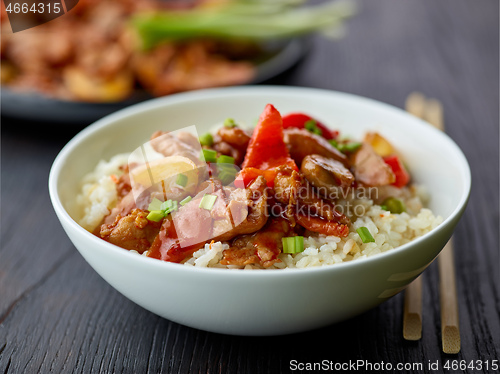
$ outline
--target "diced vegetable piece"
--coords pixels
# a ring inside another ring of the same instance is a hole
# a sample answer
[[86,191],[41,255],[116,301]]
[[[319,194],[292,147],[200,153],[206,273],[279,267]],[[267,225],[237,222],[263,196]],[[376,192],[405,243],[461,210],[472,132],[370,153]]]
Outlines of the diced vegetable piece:
[[200,160],[207,162],[210,162],[215,163],[217,160],[217,152],[214,150],[206,149],[202,149],[201,152],[200,156]]
[[304,237],[302,236],[295,236],[295,248],[297,253],[300,252],[304,251]]
[[234,164],[218,163],[217,166],[217,170],[219,170],[219,172],[225,171],[232,174],[236,174],[239,170],[239,168],[235,165]]
[[364,227],[361,227],[356,230],[360,237],[363,243],[375,242],[374,238],[373,237],[367,228],[363,226]]
[[157,222],[161,221],[164,217],[164,212],[161,210],[153,210],[148,214],[147,219],[151,221]]
[[[265,175],[268,186],[272,187],[274,184],[274,179],[276,175],[275,169],[279,166],[287,165],[298,171],[297,165],[290,156],[286,145],[283,139],[283,127],[280,113],[269,103],[260,117],[249,144],[242,167],[242,177],[245,182],[251,181],[247,174],[255,175],[255,177],[259,175]],[[250,168],[254,170],[246,171],[245,168]]]
[[227,170],[223,170],[219,173],[218,177],[224,185],[230,184],[230,183],[234,181],[237,174],[236,170],[234,169],[225,169]]
[[283,249],[283,253],[290,253],[290,254],[302,252],[304,249],[303,236],[297,236],[293,237],[283,237],[282,239]]
[[217,163],[224,164],[233,164],[235,163],[235,159],[233,157],[225,155],[218,156]]
[[192,200],[192,197],[191,196],[187,196],[187,197],[180,201],[180,205],[183,206],[188,203]]
[[233,118],[227,118],[224,122],[224,126],[230,128],[236,127],[237,125]]
[[382,157],[386,157],[392,155],[395,151],[390,142],[383,137],[379,134],[375,132],[370,132],[365,135],[364,141],[372,146],[376,153]]
[[217,195],[205,194],[200,202],[199,207],[200,208],[207,210],[211,210],[213,207],[217,198]]
[[338,144],[337,148],[342,152],[344,153],[349,152],[351,153],[354,152],[361,147],[362,143],[356,142],[351,142],[343,144]]
[[241,188],[245,188],[254,180],[259,176],[263,176],[266,180],[268,186],[274,186],[274,180],[276,173],[274,169],[268,170],[261,170],[251,167],[249,167],[242,170],[241,171],[236,181],[242,181],[243,183]]
[[331,139],[330,141],[329,139],[329,142],[332,146],[336,148],[338,147],[338,143],[335,139]]
[[283,249],[283,253],[295,253],[295,241],[293,237],[283,237],[282,240]]
[[163,202],[156,198],[153,198],[153,199],[149,205],[148,208],[149,211],[160,210],[161,210],[161,206]]
[[322,136],[322,130],[317,126],[317,122],[314,120],[309,120],[304,124],[304,128],[313,133],[317,135]]
[[214,142],[213,140],[213,136],[209,133],[207,133],[199,137],[199,140],[202,146],[212,146]]
[[173,201],[169,199],[162,203],[160,209],[164,211],[166,210],[170,210],[173,206]]
[[410,179],[410,175],[407,171],[404,165],[396,154],[383,158],[386,164],[390,166],[395,176],[395,182],[391,184],[396,187],[401,188],[405,186],[409,183]]
[[177,201],[169,199],[163,203],[162,202],[161,208],[165,213],[165,215],[167,215],[174,211],[175,211],[178,209],[178,205]]
[[385,199],[382,204],[381,207],[385,210],[392,212],[390,213],[398,214],[402,213],[406,211],[406,207],[402,201],[398,199],[393,197],[388,197],[390,198]]
[[326,126],[317,120],[313,118],[308,115],[301,113],[290,113],[290,114],[283,116],[283,127],[286,128],[294,127],[299,128],[305,128],[312,132],[322,136],[327,140],[334,139],[338,137],[338,131],[331,130]]
[[181,186],[184,187],[186,186],[188,181],[188,177],[186,175],[182,174],[178,174],[176,181],[176,184]]

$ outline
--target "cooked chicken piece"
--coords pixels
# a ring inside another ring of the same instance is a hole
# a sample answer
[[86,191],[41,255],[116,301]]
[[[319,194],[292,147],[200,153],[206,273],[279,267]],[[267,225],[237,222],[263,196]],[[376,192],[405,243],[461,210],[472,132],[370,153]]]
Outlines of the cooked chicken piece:
[[349,224],[349,219],[344,215],[338,212],[331,203],[320,198],[316,192],[312,188],[310,184],[303,180],[299,173],[287,166],[282,166],[277,169],[277,173],[274,181],[275,199],[281,203],[287,204],[287,216],[291,219],[293,215],[317,215],[324,218],[329,221],[334,221],[343,224]]
[[215,241],[226,241],[231,239],[238,235],[251,233],[255,232],[263,227],[267,221],[268,217],[267,210],[267,195],[266,182],[262,175],[253,181],[246,189],[235,189],[230,193],[226,210],[229,214],[234,227],[229,231],[222,234],[214,238]]
[[[159,234],[147,256],[161,259],[165,261],[180,262],[204,245],[208,240],[223,241],[230,240],[239,235],[252,233],[261,229],[267,221],[267,197],[266,182],[263,177],[259,177],[245,189],[224,187],[213,190],[219,186],[217,184],[209,185],[195,196],[190,202],[179,209],[171,218],[164,220]],[[213,206],[208,210],[199,206],[206,193],[217,197]]]
[[305,129],[292,128],[284,129],[284,140],[289,150],[291,157],[295,160],[298,165],[300,165],[305,157],[309,155],[315,154],[339,161],[345,166],[348,167],[348,161],[345,155],[332,146],[326,139],[311,132]]
[[113,244],[129,250],[134,250],[141,253],[149,249],[159,232],[161,224],[147,220],[148,212],[140,209],[133,209],[131,213],[125,216],[117,215],[114,222],[111,224],[104,224],[101,226],[100,233],[101,238]]
[[235,164],[239,165],[243,162],[248,144],[251,136],[244,130],[238,127],[229,128],[227,127],[221,127],[214,137],[214,142],[213,149],[222,154],[230,156],[235,159]]
[[133,68],[140,83],[156,96],[161,96],[177,92],[211,87],[243,84],[249,82],[255,75],[253,64],[246,61],[232,61],[216,55],[211,52],[205,41],[191,41],[187,43],[178,43],[172,44],[164,43],[148,52],[134,55]]
[[350,171],[340,162],[318,155],[308,155],[302,160],[301,171],[305,178],[315,187],[316,187],[320,195],[334,199],[338,198],[340,194],[339,188],[347,188],[351,186],[354,181],[354,177]]
[[212,147],[210,148],[212,148],[220,154],[230,156],[234,158],[235,160],[235,165],[239,165],[243,162],[245,153],[240,151],[236,148],[228,143],[214,139],[214,143]]
[[373,149],[369,144],[365,143],[351,156],[351,162],[353,166],[353,171],[356,181],[368,186],[382,186],[392,184],[395,180],[395,176],[391,169],[377,153]]
[[236,147],[241,147],[242,150],[246,150],[250,140],[252,134],[249,134],[244,130],[238,127],[227,127],[223,126],[218,130],[217,134],[221,139],[221,140],[226,142]]
[[133,193],[132,191],[129,191],[118,203],[111,211],[109,215],[104,218],[104,224],[112,224],[115,220],[117,216],[123,217],[128,215],[132,210],[136,208],[136,204]]
[[297,236],[296,230],[302,230],[299,228],[292,228],[287,220],[278,217],[274,217],[269,219],[266,225],[261,230],[254,234],[250,235],[244,235],[237,238],[232,242],[231,247],[223,252],[224,256],[220,263],[224,265],[231,265],[244,266],[252,264],[257,264],[264,267],[268,267],[279,261],[278,256],[282,250],[282,237]]
[[154,150],[162,154],[167,157],[170,156],[183,156],[188,158],[199,166],[203,166],[205,163],[199,159],[201,147],[199,140],[193,135],[187,132],[180,132],[175,135],[174,134],[160,131],[157,131],[151,135],[150,143]]

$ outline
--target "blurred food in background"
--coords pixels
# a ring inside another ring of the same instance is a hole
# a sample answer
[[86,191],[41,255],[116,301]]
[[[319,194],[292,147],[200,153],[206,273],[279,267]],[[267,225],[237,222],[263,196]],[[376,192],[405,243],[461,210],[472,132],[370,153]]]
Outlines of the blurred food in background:
[[90,102],[117,102],[129,99],[136,90],[144,90],[155,97],[183,91],[212,87],[244,84],[251,82],[255,74],[255,61],[265,53],[264,44],[270,41],[283,40],[320,30],[338,27],[343,19],[353,14],[352,6],[345,2],[331,2],[309,7],[299,7],[303,0],[194,0],[190,1],[132,0],[80,0],[75,8],[63,16],[40,26],[17,33],[11,33],[5,8],[2,3],[1,70],[2,86],[21,93],[35,92],[57,99]]

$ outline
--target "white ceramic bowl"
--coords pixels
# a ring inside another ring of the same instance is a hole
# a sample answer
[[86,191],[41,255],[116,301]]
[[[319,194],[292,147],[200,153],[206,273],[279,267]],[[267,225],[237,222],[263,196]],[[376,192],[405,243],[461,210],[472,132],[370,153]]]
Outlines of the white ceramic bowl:
[[[433,261],[450,237],[466,206],[471,186],[470,168],[462,152],[451,139],[428,124],[394,107],[368,99],[342,93],[308,88],[256,86],[252,87],[213,89],[170,96],[138,104],[101,119],[81,132],[64,147],[53,164],[49,180],[50,196],[56,213],[70,239],[90,265],[110,284],[128,298],[150,311],[178,323],[207,331],[241,335],[274,335],[298,332],[320,327],[349,318],[368,310],[399,292],[415,278]],[[427,186],[432,199],[429,207],[445,221],[430,233],[396,249],[366,259],[325,267],[296,270],[248,271],[189,267],[139,256],[97,238],[74,222],[73,202],[82,176],[94,169],[98,161],[122,152],[130,152],[149,139],[150,134],[159,129],[172,130],[195,124],[200,134],[229,117],[253,125],[267,103],[273,103],[280,112],[305,111],[351,137],[361,137],[366,130],[378,130],[401,150],[416,182]]]

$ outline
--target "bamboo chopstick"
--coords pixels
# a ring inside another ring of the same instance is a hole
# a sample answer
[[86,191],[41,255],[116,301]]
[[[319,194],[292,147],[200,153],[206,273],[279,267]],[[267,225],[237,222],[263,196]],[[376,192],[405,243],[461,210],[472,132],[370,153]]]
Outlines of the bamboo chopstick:
[[[419,276],[409,285],[405,291],[404,301],[403,324],[403,335],[404,339],[413,341],[420,340],[422,335],[422,276]],[[416,116],[422,118],[425,110],[425,97],[416,91],[408,96],[405,105],[407,111]]]
[[422,274],[410,284],[405,291],[404,309],[403,326],[403,335],[404,339],[413,341],[420,340],[422,335]]
[[[459,352],[461,344],[459,328],[458,302],[457,298],[452,239],[449,240],[438,257],[438,261],[440,280],[440,297],[441,319],[441,324],[442,346],[443,352],[450,354],[455,354]],[[423,117],[430,123],[440,130],[444,131],[444,119],[442,106],[440,102],[436,100],[428,100]]]
[[[455,354],[459,352],[461,344],[459,326],[458,302],[457,297],[452,238],[443,249],[438,257],[438,263],[440,278],[440,296],[442,348],[444,353]],[[432,99],[428,100],[420,93],[414,92],[408,96],[406,104],[407,111],[417,116],[426,120],[438,129],[444,131],[444,118],[442,105],[439,101]],[[415,285],[411,284],[407,289],[405,293],[405,305],[404,320],[408,320],[406,327],[404,322],[403,334],[406,340],[406,335],[415,337],[419,335],[415,332],[419,325],[421,335],[421,285]],[[407,339],[410,340],[418,340],[420,336],[416,339]],[[419,321],[416,316],[420,317]]]
[[438,257],[438,262],[440,278],[440,296],[442,347],[444,353],[453,354],[459,353],[461,344],[459,325],[458,302],[457,298],[455,272],[454,266],[453,245],[452,239],[449,240]]

